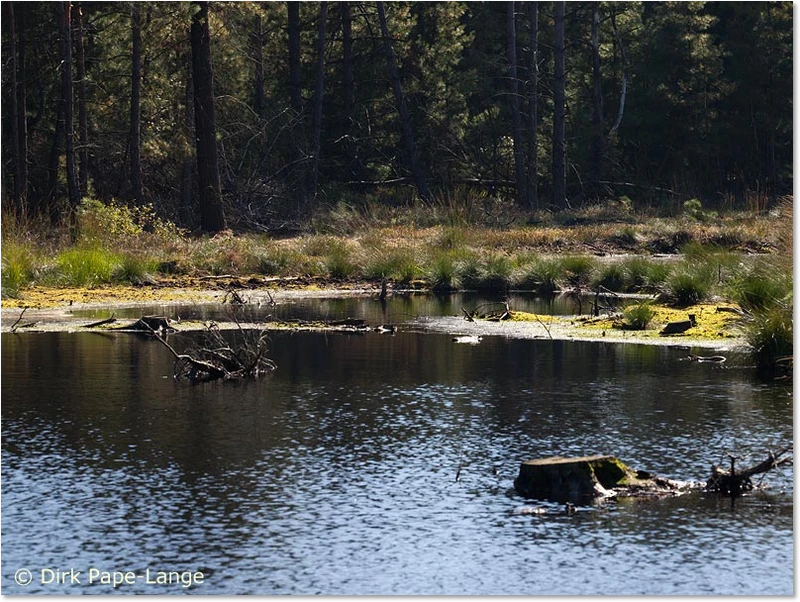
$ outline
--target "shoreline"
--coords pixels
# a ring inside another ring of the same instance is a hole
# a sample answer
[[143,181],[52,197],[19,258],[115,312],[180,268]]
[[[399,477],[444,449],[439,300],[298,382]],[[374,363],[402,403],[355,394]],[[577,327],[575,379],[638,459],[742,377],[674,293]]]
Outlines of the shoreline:
[[[120,327],[120,321],[107,327],[87,329],[97,319],[75,316],[73,312],[142,308],[158,304],[166,307],[187,304],[221,304],[231,289],[225,286],[216,289],[159,286],[131,287],[116,286],[93,289],[34,289],[34,297],[48,301],[36,308],[30,300],[3,300],[0,316],[0,332],[9,333],[25,307],[25,313],[15,333],[68,332],[108,332]],[[742,336],[700,337],[684,334],[665,337],[654,337],[653,330],[639,331],[587,326],[585,316],[563,315],[537,317],[525,320],[492,321],[479,319],[470,323],[461,316],[433,316],[419,317],[398,325],[400,330],[471,336],[500,336],[513,339],[532,339],[633,344],[725,350],[744,350],[747,346]],[[367,283],[358,283],[348,287],[298,287],[275,290],[268,288],[241,289],[252,302],[265,305],[274,300],[278,304],[299,299],[365,297],[377,296],[380,289]],[[333,327],[320,322],[301,325],[291,325],[285,322],[266,322],[257,324],[240,324],[245,327],[279,330],[288,329],[326,331],[349,330]],[[204,330],[201,322],[182,322],[174,327],[183,332]],[[432,294],[426,290],[405,289],[393,292],[397,294]],[[237,328],[236,323],[218,323],[221,328]],[[278,278],[271,283],[285,285]],[[31,328],[22,325],[35,323]]]

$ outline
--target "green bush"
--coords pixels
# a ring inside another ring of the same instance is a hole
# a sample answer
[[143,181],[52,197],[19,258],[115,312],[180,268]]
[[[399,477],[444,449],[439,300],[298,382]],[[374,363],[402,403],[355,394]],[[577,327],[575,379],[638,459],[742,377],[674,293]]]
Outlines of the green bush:
[[593,258],[585,256],[569,256],[560,260],[559,264],[562,276],[569,286],[576,288],[582,288],[587,286],[591,279],[592,274],[596,267],[596,262]]
[[627,288],[626,272],[623,265],[617,263],[612,263],[603,268],[595,284],[602,286],[607,289],[616,292],[624,292]]
[[457,267],[456,262],[452,254],[446,253],[439,253],[434,256],[430,262],[428,270],[428,277],[431,288],[437,292],[446,292],[454,290],[458,288],[457,273]]
[[364,275],[368,278],[387,278],[395,280],[402,283],[406,283],[410,282],[422,274],[422,270],[417,262],[412,249],[402,249],[398,248],[388,252],[382,251],[373,254],[372,258],[368,260],[364,270]]
[[87,198],[82,200],[77,212],[78,236],[79,244],[87,246],[99,246],[108,247],[127,243],[147,233],[159,239],[179,238],[186,233],[169,221],[158,218],[152,204],[137,206],[129,206],[113,201],[107,204],[97,200]]
[[667,301],[676,306],[689,306],[700,302],[710,295],[713,272],[709,271],[706,266],[700,266],[683,266],[670,275],[665,284]]
[[733,300],[740,304],[743,309],[750,311],[758,311],[763,310],[783,302],[792,292],[793,283],[792,278],[791,266],[781,266],[770,263],[766,263],[755,266],[750,270],[733,279],[729,287],[730,294]]
[[751,348],[759,372],[765,376],[772,377],[776,375],[778,360],[793,356],[793,304],[777,304],[765,310],[755,313],[745,328],[746,339]]
[[561,275],[560,262],[556,259],[535,259],[520,269],[515,277],[514,288],[521,290],[527,290],[534,291],[543,295],[550,295],[559,289],[557,281]]
[[632,330],[645,330],[655,316],[655,311],[649,302],[642,302],[627,307],[623,310],[624,322],[625,328]]

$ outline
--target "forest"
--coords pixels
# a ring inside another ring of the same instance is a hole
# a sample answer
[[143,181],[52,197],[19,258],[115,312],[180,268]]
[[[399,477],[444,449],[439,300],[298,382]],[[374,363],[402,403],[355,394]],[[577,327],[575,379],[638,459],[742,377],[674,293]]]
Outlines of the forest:
[[2,2],[2,204],[4,217],[35,218],[64,226],[85,198],[136,206],[151,204],[160,215],[193,231],[274,231],[336,204],[376,203],[398,205],[491,194],[509,199],[522,211],[553,211],[622,201],[666,213],[692,199],[719,210],[761,210],[792,190],[792,2],[580,2]]

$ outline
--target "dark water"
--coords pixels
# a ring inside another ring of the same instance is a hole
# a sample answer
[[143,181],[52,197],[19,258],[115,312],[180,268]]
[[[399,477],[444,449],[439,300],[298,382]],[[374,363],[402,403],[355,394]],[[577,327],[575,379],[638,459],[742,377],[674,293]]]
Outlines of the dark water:
[[[460,293],[441,295],[417,294],[413,293],[392,295],[383,304],[368,296],[359,296],[328,298],[294,298],[276,293],[272,296],[276,306],[268,306],[269,297],[261,290],[241,293],[249,303],[236,308],[237,314],[243,321],[287,320],[298,317],[308,320],[334,320],[346,318],[362,318],[370,325],[385,324],[401,324],[420,317],[443,316],[462,316],[462,307],[470,311],[478,310],[485,312],[501,310],[505,301],[515,310],[542,314],[567,315],[589,312],[594,296],[555,295],[548,298],[537,297],[529,294],[490,295],[475,293]],[[75,310],[74,316],[95,319],[107,318],[113,313],[116,317],[137,319],[143,315],[162,315],[172,319],[179,318],[183,320],[230,320],[231,305],[205,303],[201,304],[158,304],[111,310],[105,309]]]
[[[613,453],[631,465],[677,479],[703,479],[728,448],[760,460],[763,450],[793,439],[791,387],[759,384],[748,369],[679,361],[686,352],[655,347],[487,338],[478,346],[454,344],[447,335],[400,332],[396,336],[305,333],[273,335],[272,356],[280,367],[273,376],[254,382],[190,386],[172,381],[172,360],[160,344],[124,334],[2,334],[2,593],[109,593],[112,586],[88,583],[88,570],[132,571],[134,582],[115,591],[129,593],[406,594],[793,594],[793,476],[791,467],[767,474],[770,491],[732,501],[703,494],[661,501],[612,503],[567,515],[551,503],[547,516],[514,516],[513,509],[533,503],[512,492],[520,460],[544,456]],[[191,587],[146,583],[146,571],[202,571],[204,583]],[[75,584],[42,583],[42,569],[79,570]],[[32,570],[33,582],[24,588],[13,582],[19,568]]]

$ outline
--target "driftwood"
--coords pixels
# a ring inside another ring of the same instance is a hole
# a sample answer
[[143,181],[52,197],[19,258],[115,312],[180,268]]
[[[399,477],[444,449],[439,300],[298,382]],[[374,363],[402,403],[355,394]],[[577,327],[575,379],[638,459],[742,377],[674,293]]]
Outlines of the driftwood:
[[177,331],[169,325],[169,321],[166,317],[160,316],[143,316],[137,321],[127,325],[114,329],[126,332],[130,332],[150,334],[158,333],[167,334]]
[[174,378],[188,380],[192,382],[207,382],[219,379],[229,380],[247,377],[256,377],[273,371],[277,366],[273,361],[265,356],[267,348],[267,335],[262,331],[249,337],[239,325],[239,331],[244,339],[240,345],[233,347],[226,341],[215,323],[209,323],[206,331],[207,339],[204,345],[188,353],[179,353],[157,332],[153,330],[153,336],[167,348],[175,358]]
[[756,465],[737,470],[735,464],[739,457],[728,452],[727,455],[730,461],[730,469],[726,470],[716,465],[712,465],[711,474],[706,484],[706,490],[733,496],[739,495],[744,492],[753,490],[754,486],[751,479],[755,475],[765,473],[780,466],[793,463],[793,457],[786,454],[794,448],[790,445],[775,453],[768,451],[766,459]]
[[115,314],[111,314],[113,315],[109,318],[92,323],[84,326],[84,328],[93,328],[116,322]]
[[662,335],[680,334],[696,326],[696,319],[694,314],[690,314],[688,319],[686,320],[670,322],[664,326],[660,333]]
[[17,319],[11,327],[10,331],[13,333],[16,331],[21,320],[28,308],[24,307],[21,312]]

